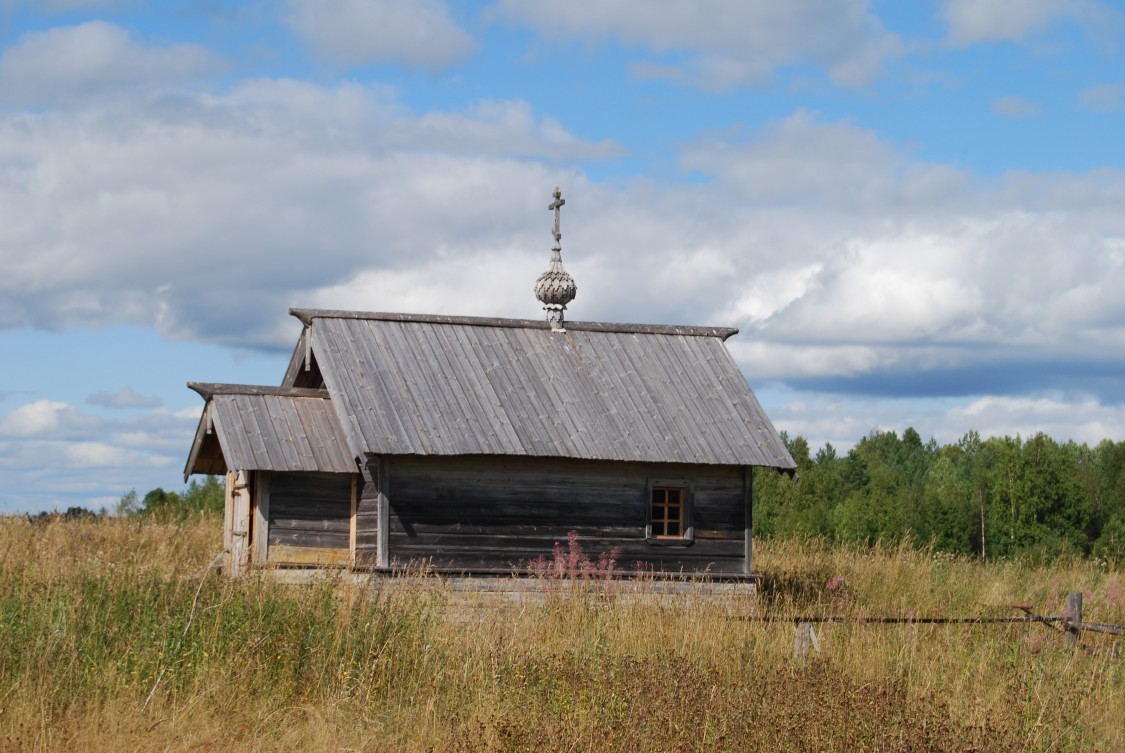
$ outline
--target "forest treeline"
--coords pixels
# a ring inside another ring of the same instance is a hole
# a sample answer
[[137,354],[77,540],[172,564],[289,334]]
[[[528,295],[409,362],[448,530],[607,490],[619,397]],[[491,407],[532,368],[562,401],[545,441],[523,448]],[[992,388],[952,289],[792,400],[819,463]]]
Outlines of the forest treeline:
[[953,444],[939,446],[934,440],[924,443],[915,429],[907,428],[900,438],[895,431],[873,431],[841,458],[829,443],[812,454],[805,438],[782,435],[797,465],[798,483],[783,474],[759,471],[754,476],[753,528],[756,537],[817,536],[848,544],[907,541],[942,551],[986,558],[1018,556],[1041,560],[1065,553],[1090,555],[1120,563],[1125,560],[1125,442],[1103,441],[1092,448],[1072,441],[1061,444],[1042,433],[1025,440],[1017,436],[983,439],[973,430]]
[[218,476],[206,476],[202,481],[194,479],[182,492],[166,491],[160,487],[154,488],[141,497],[134,489],[122,496],[111,511],[104,508],[96,511],[80,506],[71,506],[64,511],[40,512],[26,517],[33,522],[46,522],[56,518],[76,520],[104,517],[113,514],[119,517],[130,517],[164,523],[182,523],[194,518],[210,515],[219,516],[223,514],[225,499],[225,489]]

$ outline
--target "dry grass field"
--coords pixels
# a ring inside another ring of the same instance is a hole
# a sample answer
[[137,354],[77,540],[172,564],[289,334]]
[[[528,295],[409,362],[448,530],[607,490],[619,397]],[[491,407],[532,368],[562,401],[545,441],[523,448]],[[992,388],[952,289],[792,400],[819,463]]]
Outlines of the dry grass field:
[[[1059,614],[1067,592],[1083,591],[1087,621],[1125,623],[1125,573],[1080,558],[1037,568],[1017,562],[980,563],[912,549],[849,550],[808,542],[765,542],[756,548],[756,566],[767,578],[758,594],[705,599],[655,595],[627,599],[622,587],[555,589],[536,599],[468,601],[435,578],[407,578],[378,593],[331,579],[312,586],[287,586],[257,577],[231,583],[207,568],[219,547],[219,521],[207,519],[176,526],[111,519],[36,523],[13,517],[0,521],[0,751],[1055,751],[1125,751],[1125,659],[1104,651],[1067,651],[1060,636],[1043,625],[863,625],[837,621],[816,628],[822,652],[796,662],[792,624],[744,621],[740,616],[829,615],[1011,615],[1010,603],[1030,603],[1041,613]],[[1087,633],[1082,643],[1105,650],[1111,642]]]

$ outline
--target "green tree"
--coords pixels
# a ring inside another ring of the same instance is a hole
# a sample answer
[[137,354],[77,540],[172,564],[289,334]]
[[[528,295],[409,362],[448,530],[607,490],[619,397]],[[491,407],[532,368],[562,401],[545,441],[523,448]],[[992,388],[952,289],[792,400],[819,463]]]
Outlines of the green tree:
[[115,507],[115,515],[125,517],[137,514],[141,508],[139,499],[136,490],[132,489],[120,498]]

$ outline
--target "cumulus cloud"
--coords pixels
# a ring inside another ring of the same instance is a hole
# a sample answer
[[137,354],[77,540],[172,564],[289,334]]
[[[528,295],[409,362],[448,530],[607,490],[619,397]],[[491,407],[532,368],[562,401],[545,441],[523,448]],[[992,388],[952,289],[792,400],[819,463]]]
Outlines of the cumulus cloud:
[[0,435],[15,436],[32,436],[56,430],[61,424],[60,412],[68,409],[67,403],[45,400],[40,400],[19,407],[0,420]]
[[306,41],[320,57],[338,64],[351,65],[381,62],[394,62],[430,70],[440,70],[468,56],[476,48],[472,37],[454,22],[445,3],[438,0],[290,0],[287,20],[293,31]]
[[214,73],[222,67],[221,61],[205,48],[190,44],[156,47],[132,41],[127,31],[116,25],[101,21],[91,21],[77,26],[56,28],[26,34],[0,57],[0,100],[25,104],[42,104],[70,98],[88,99],[102,96],[107,92],[141,85],[189,80]]
[[987,182],[944,166],[914,162],[908,153],[849,123],[823,123],[810,113],[798,113],[738,140],[714,138],[684,149],[683,166],[713,177],[712,189],[762,209],[737,211],[749,230],[729,232],[727,250],[737,284],[724,288],[717,317],[742,323],[747,332],[730,343],[738,359],[753,376],[841,394],[930,396],[1052,389],[1089,392],[1105,402],[1125,402],[1125,389],[1106,373],[1125,364],[1106,350],[1125,341],[1125,303],[1117,292],[1125,285],[1125,223],[1113,206],[1125,193],[1123,171],[1044,175],[1015,173]]
[[25,438],[69,442],[109,442],[133,448],[145,448],[153,450],[164,450],[176,448],[174,441],[169,441],[169,437],[183,431],[198,418],[199,413],[178,415],[159,408],[141,411],[124,418],[105,418],[87,413],[65,402],[49,400],[37,400],[19,406],[0,419],[0,438]]
[[950,42],[959,46],[992,41],[1019,41],[1060,21],[1078,22],[1095,31],[1120,24],[1120,14],[1107,4],[1090,0],[946,0],[938,13],[948,26]]
[[[988,181],[947,165],[918,161],[907,150],[847,121],[828,121],[804,110],[738,136],[706,134],[682,149],[680,167],[702,178],[691,186],[644,180],[609,185],[551,161],[613,153],[613,145],[585,143],[523,102],[484,102],[460,112],[413,113],[384,88],[261,80],[246,82],[220,94],[182,93],[149,99],[110,100],[74,113],[0,117],[0,197],[1,323],[6,326],[70,327],[128,323],[155,327],[167,336],[286,351],[300,327],[285,313],[291,305],[532,317],[540,314],[529,287],[548,259],[549,188],[561,184],[568,199],[563,221],[565,259],[580,288],[572,319],[737,324],[746,331],[731,343],[751,374],[854,394],[913,389],[918,394],[975,394],[974,379],[1030,391],[1072,384],[1105,400],[1119,400],[1120,383],[1100,375],[1123,364],[1111,353],[1125,350],[1125,216],[1125,174],[1118,170],[1049,174],[1013,173]],[[49,424],[55,408],[42,406],[8,419],[14,427]],[[1070,373],[1042,366],[1053,360],[1072,366]],[[136,399],[121,393],[101,401]]]
[[1016,436],[1027,438],[1042,432],[1061,442],[1072,440],[1092,446],[1107,438],[1118,438],[1125,435],[1125,405],[1103,403],[1089,396],[1077,395],[1070,397],[1049,393],[1025,397],[986,395],[962,398],[864,400],[840,395],[782,390],[775,394],[770,416],[777,429],[804,436],[814,451],[830,443],[840,452],[847,451],[858,439],[875,431],[894,431],[900,434],[907,427],[914,427],[924,439],[933,438],[942,445],[955,443],[971,429],[983,437]]
[[749,138],[734,140],[719,137],[704,139],[682,150],[680,167],[717,176],[727,185],[736,188],[744,199],[776,205],[807,205],[824,201],[840,206],[847,205],[870,212],[894,212],[896,207],[928,205],[937,210],[968,187],[969,175],[948,166],[910,161],[894,145],[880,139],[875,133],[846,122],[822,123],[813,112],[799,111],[795,115],[767,124]]
[[1092,396],[1078,396],[1074,399],[1065,399],[1062,395],[1048,393],[1040,396],[985,396],[974,399],[968,405],[953,408],[946,419],[949,424],[974,427],[982,436],[1020,435],[1026,438],[1042,432],[1062,440],[1071,439],[1092,445],[1104,439],[1125,437],[1125,406],[1103,404]]
[[131,388],[127,386],[114,393],[103,392],[91,394],[87,398],[88,404],[121,409],[141,409],[158,407],[162,405],[161,398],[154,396],[139,395]]
[[0,256],[7,272],[0,282],[0,325],[54,327],[127,323],[156,327],[166,335],[261,347],[288,348],[295,324],[283,314],[288,306],[309,301],[311,291],[340,285],[367,269],[402,268],[455,252],[466,255],[511,243],[513,230],[536,209],[556,179],[536,160],[514,161],[507,152],[513,146],[528,158],[563,159],[612,153],[614,146],[580,141],[550,118],[532,113],[525,103],[486,102],[459,113],[412,114],[382,88],[346,84],[333,87],[265,80],[246,82],[221,95],[183,92],[150,98],[107,99],[75,112],[0,117],[0,160],[11,167],[0,173],[0,206],[7,221],[0,227]]
[[174,414],[160,408],[132,412],[125,418],[106,418],[89,414],[62,401],[38,400],[19,406],[0,419],[0,467],[3,471],[8,491],[0,502],[0,513],[22,510],[63,509],[76,504],[89,505],[91,499],[104,499],[108,492],[125,493],[135,486],[144,491],[166,482],[170,471],[178,470],[184,462],[199,415],[199,409]]
[[125,449],[101,442],[78,442],[61,445],[62,466],[78,470],[90,468],[127,468],[131,469],[164,468],[172,466],[176,461],[170,457],[156,455],[148,452]]
[[[737,140],[708,137],[684,149],[680,165],[712,181],[692,188],[640,182],[617,188],[503,153],[504,133],[529,153],[592,152],[600,147],[557,134],[523,104],[486,103],[467,112],[412,115],[381,90],[263,81],[240,86],[228,94],[179,98],[173,117],[158,106],[106,124],[102,112],[83,119],[36,116],[31,130],[12,119],[0,122],[7,158],[22,167],[0,178],[0,199],[10,220],[2,229],[4,323],[54,327],[125,322],[157,327],[167,335],[286,350],[298,328],[285,313],[289,305],[537,316],[529,285],[548,257],[546,193],[560,183],[568,195],[563,241],[568,265],[580,284],[573,318],[732,323],[746,327],[741,361],[769,379],[834,379],[823,387],[860,393],[893,388],[875,377],[965,393],[979,365],[996,359],[1014,364],[993,374],[1022,378],[1027,351],[1038,348],[1086,366],[1111,343],[1124,341],[1125,225],[1118,210],[1125,188],[1122,173],[1013,175],[989,184],[944,165],[922,163],[863,128],[800,111]],[[462,143],[447,137],[450,121],[464,121],[470,136]],[[1041,371],[1047,385],[1067,378],[1056,371]],[[339,137],[319,138],[329,120]],[[1112,385],[1089,385],[1101,395]]]
[[864,85],[880,73],[886,60],[903,52],[903,41],[885,30],[863,0],[828,3],[806,0],[779,3],[768,0],[674,0],[657,4],[640,0],[607,0],[597,3],[575,3],[564,0],[499,0],[494,10],[504,17],[530,25],[545,35],[595,40],[614,39],[670,58],[634,61],[634,75],[695,84],[715,91],[762,84],[776,69],[796,64],[810,64],[825,67],[835,82],[847,86]]

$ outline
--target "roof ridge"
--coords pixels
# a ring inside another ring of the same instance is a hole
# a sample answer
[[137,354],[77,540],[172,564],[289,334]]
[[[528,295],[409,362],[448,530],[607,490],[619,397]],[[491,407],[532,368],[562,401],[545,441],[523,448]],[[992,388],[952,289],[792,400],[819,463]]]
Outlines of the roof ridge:
[[[552,328],[550,322],[538,320],[423,314],[353,311],[322,309],[290,308],[289,312],[308,327],[317,318],[386,321],[406,323],[420,323],[544,330],[550,332]],[[565,326],[567,330],[627,334],[651,334],[696,337],[715,337],[724,341],[738,332],[738,328],[685,325],[663,325],[623,323],[567,321]]]

